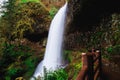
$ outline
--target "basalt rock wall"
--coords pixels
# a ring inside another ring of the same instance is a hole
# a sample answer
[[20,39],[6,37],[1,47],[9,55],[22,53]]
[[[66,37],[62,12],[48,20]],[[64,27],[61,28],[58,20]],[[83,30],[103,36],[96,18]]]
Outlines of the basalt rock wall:
[[119,13],[120,11],[120,1],[118,0],[69,0],[68,8],[69,6],[68,13],[68,22],[67,20],[68,24],[67,22],[68,30],[67,28],[68,32],[73,32],[80,31],[84,32],[93,30],[100,22],[103,17],[107,17],[113,13]]

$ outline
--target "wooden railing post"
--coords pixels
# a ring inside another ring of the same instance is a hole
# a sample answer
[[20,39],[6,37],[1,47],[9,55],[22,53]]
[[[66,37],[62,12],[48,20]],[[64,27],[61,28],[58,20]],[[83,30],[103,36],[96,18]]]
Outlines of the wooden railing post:
[[94,70],[93,65],[94,67],[93,60],[93,55],[91,54],[89,55],[88,56],[88,74],[87,72],[88,76],[88,80],[94,80]]
[[100,76],[98,76],[100,79],[102,72],[101,74],[102,70],[102,64],[101,57],[101,53],[98,49],[96,52],[98,55],[99,56],[98,61],[99,70],[98,75]]
[[86,53],[82,53],[82,67],[87,68],[88,68],[88,63],[87,54]]
[[81,71],[80,71],[78,76],[77,76],[76,80],[85,80],[88,68],[88,63],[87,54],[86,53],[82,53],[82,67]]
[[92,51],[90,53],[86,54],[87,53],[82,53],[82,68],[80,72],[79,71],[79,75],[78,75],[76,80],[99,80],[97,79],[101,80],[102,65],[101,58],[101,54],[99,50],[96,50],[92,49]]

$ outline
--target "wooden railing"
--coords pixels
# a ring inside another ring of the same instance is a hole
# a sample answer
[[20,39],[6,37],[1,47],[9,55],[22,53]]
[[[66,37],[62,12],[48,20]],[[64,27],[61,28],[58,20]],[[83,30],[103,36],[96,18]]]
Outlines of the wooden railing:
[[100,79],[101,77],[101,71],[102,73],[101,64],[102,66],[101,61],[101,54],[99,50],[93,50],[90,52],[86,53],[82,53],[82,68],[78,75],[76,80],[102,80]]

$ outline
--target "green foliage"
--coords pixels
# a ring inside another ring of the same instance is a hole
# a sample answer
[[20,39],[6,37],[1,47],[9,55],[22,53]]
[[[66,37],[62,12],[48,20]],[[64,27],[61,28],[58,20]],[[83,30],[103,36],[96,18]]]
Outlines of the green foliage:
[[107,48],[107,52],[112,55],[119,54],[120,50],[120,45],[115,45],[117,46],[112,46]]
[[110,60],[111,58],[110,54],[103,54],[102,57],[103,59]]
[[113,49],[114,48],[110,47],[106,49],[108,50],[107,51],[108,53],[112,53]]
[[[9,0],[8,2],[4,4],[3,8],[6,8],[2,11],[3,13],[2,17],[1,15],[0,24],[1,24],[0,26],[1,30],[0,31],[1,35],[10,40],[11,39],[19,38],[23,38],[23,36],[24,36],[26,32],[33,33],[34,31],[38,31],[38,29],[41,33],[42,32],[46,30],[46,26],[49,21],[48,15],[49,15],[47,10],[39,3],[28,2],[24,3],[20,3],[19,1],[13,0]],[[37,29],[36,27],[37,25]]]
[[64,69],[60,68],[58,70],[54,71],[47,71],[45,67],[44,70],[44,77],[40,77],[40,76],[36,79],[35,77],[35,80],[68,80],[68,75]]
[[55,7],[52,7],[49,12],[51,18],[53,18],[57,12],[59,10]]
[[114,55],[119,55],[120,49],[120,14],[117,14],[116,13],[112,14],[112,15],[108,17],[103,19],[100,25],[100,27],[96,28],[96,30],[93,34],[92,32],[90,43],[89,42],[90,46],[94,46],[93,47],[101,49],[101,50],[103,54],[103,56],[102,54],[103,58],[108,59],[110,60],[113,54]]
[[0,38],[0,58],[2,55],[4,46],[5,40],[5,38],[1,37]]
[[5,80],[11,80],[9,76],[7,76],[6,75]]
[[11,76],[15,75],[17,73],[17,69],[15,68],[10,68],[10,71],[9,69],[7,74]]
[[82,67],[82,62],[79,63],[75,65],[76,70],[80,70]]
[[39,3],[41,1],[39,0],[21,0],[21,3],[33,2],[35,2]]
[[71,62],[72,58],[70,55],[71,55],[72,51],[68,50],[65,50],[64,53],[64,59],[65,59],[69,62]]
[[78,74],[82,67],[82,62],[80,61],[78,62],[76,62],[71,64],[73,68],[74,66],[74,69],[72,69],[68,72],[71,72],[69,74],[69,78],[72,74],[72,79],[75,80]]
[[[68,75],[64,69],[59,69],[53,72],[51,71],[47,71],[45,68],[44,71],[45,74],[44,75],[44,80],[68,80]],[[39,80],[39,79],[38,78],[38,80]]]
[[[32,56],[33,52],[29,47],[21,45],[17,45],[5,43],[4,46],[3,50],[3,54],[1,55],[0,62],[0,70],[1,68],[0,72],[2,75],[1,74],[1,79],[5,80],[9,80],[14,79],[20,76],[27,76],[29,78],[32,74],[35,68],[35,63],[36,65],[37,60],[36,58]],[[26,74],[24,73],[30,73],[26,75],[22,75],[24,74]]]
[[66,52],[70,52],[69,58],[70,56],[71,60],[66,68],[66,70],[70,79],[73,80],[77,79],[76,78],[76,77],[81,69],[82,65],[81,60],[81,52],[79,51],[68,51]]

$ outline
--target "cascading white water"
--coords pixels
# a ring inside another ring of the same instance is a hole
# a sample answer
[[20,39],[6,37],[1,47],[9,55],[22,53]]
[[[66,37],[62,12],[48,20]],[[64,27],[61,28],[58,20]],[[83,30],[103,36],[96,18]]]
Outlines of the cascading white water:
[[51,70],[49,71],[53,70],[52,71],[56,70],[61,67],[63,67],[64,63],[63,54],[62,56],[63,38],[64,32],[66,19],[67,3],[66,1],[66,3],[58,12],[53,19],[51,23],[49,32],[47,44],[44,58],[42,62],[40,63],[36,69],[36,70],[33,76],[37,78],[39,76],[43,76],[44,72],[43,69],[44,71],[44,66],[48,71]]

